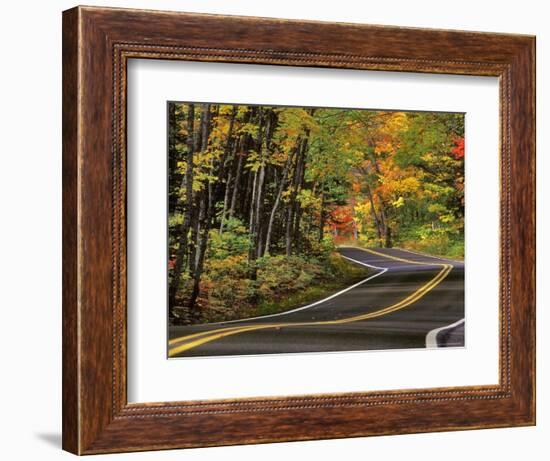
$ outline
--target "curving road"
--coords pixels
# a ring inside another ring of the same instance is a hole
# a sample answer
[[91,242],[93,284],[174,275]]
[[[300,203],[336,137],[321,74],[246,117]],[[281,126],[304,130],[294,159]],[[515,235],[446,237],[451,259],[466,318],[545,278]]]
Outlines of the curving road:
[[217,356],[310,352],[375,350],[435,347],[464,347],[464,264],[458,261],[443,259],[399,249],[365,249],[342,247],[338,251],[351,262],[372,268],[371,275],[360,282],[318,302],[278,314],[223,323],[169,327],[168,357]]

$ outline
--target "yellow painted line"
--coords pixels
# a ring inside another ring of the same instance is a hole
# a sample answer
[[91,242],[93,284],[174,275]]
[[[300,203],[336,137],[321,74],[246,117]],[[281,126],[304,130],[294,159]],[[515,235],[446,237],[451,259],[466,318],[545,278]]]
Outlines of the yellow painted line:
[[[168,341],[168,344],[171,345],[175,344],[180,343],[183,341],[202,336],[206,335],[211,334],[215,331],[219,331],[217,330],[209,330],[201,332],[200,332],[176,338],[173,339]],[[233,327],[227,328],[227,330],[232,330],[242,328],[242,326],[237,326]]]
[[[171,340],[170,344],[185,342],[186,343],[169,349],[169,356],[173,356],[179,353],[196,347],[206,343],[228,336],[256,330],[297,326],[331,325],[342,324],[379,317],[402,309],[412,304],[425,295],[445,279],[453,268],[451,264],[439,263],[429,264],[412,261],[381,253],[371,250],[366,249],[364,250],[380,256],[404,262],[423,265],[431,265],[442,266],[441,271],[431,280],[411,294],[399,302],[378,311],[338,320],[307,322],[262,324],[213,330],[194,334],[178,338]],[[194,338],[200,338],[189,342],[187,341]]]
[[361,248],[363,250],[370,253],[390,259],[408,263],[412,264],[423,265],[439,265],[443,266],[445,264],[441,263],[429,263],[409,260],[395,256],[382,253],[371,249]]
[[[402,309],[412,304],[429,292],[443,280],[448,274],[452,270],[452,266],[446,265],[433,279],[403,300],[389,307],[370,313],[343,319],[326,321],[290,323],[260,324],[228,329],[221,329],[210,331],[211,334],[202,338],[181,345],[170,349],[169,356],[173,356],[179,353],[227,336],[263,329],[301,326],[330,325],[342,324],[379,317]],[[189,339],[189,337],[184,337],[184,339]]]

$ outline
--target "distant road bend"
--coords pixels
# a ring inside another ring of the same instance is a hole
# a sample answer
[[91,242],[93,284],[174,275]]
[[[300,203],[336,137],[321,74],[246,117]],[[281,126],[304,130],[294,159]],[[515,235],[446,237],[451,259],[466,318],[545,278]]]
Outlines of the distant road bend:
[[340,254],[353,263],[369,267],[374,270],[367,278],[333,295],[309,305],[281,313],[234,321],[199,325],[169,327],[168,357],[217,356],[334,351],[350,351],[464,346],[464,262],[439,258],[402,249],[363,249],[351,247],[339,247]]

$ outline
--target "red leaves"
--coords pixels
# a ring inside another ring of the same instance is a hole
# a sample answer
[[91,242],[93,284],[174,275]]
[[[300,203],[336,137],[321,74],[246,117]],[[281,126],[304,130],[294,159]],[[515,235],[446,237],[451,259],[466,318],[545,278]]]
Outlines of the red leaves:
[[456,160],[460,160],[464,158],[465,152],[465,142],[464,137],[458,137],[454,140],[455,146],[452,148],[451,152]]
[[346,228],[352,224],[354,220],[352,207],[348,206],[339,206],[332,211],[329,218],[331,224],[333,228],[343,229]]

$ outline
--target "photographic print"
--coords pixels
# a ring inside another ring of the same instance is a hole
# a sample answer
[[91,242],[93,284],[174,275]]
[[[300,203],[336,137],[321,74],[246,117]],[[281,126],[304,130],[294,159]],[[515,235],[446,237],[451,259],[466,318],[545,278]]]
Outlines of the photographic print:
[[465,345],[464,292],[464,113],[277,106],[192,102],[169,102],[167,107],[168,149],[168,358],[457,347]]

